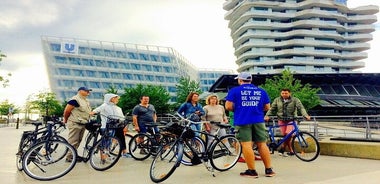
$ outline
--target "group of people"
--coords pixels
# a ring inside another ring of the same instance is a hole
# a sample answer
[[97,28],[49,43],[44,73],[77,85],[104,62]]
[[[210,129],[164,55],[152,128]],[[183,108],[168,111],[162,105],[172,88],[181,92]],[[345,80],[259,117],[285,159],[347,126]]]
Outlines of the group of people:
[[[265,176],[271,177],[277,174],[273,171],[269,149],[267,145],[267,134],[265,121],[269,121],[270,116],[277,116],[281,132],[284,136],[293,130],[293,126],[287,126],[299,112],[309,121],[310,117],[299,99],[291,96],[291,91],[285,88],[281,90],[280,96],[270,103],[270,98],[265,90],[252,84],[252,75],[247,72],[242,72],[234,79],[237,79],[239,86],[233,88],[228,92],[224,106],[220,105],[218,96],[214,94],[208,96],[204,108],[199,102],[199,94],[195,92],[191,92],[187,97],[185,102],[181,105],[177,111],[186,118],[192,121],[197,122],[203,121],[208,122],[230,123],[225,112],[229,111],[233,116],[229,118],[232,123],[236,137],[241,142],[243,155],[248,169],[240,173],[240,175],[249,177],[258,178],[258,174],[255,168],[255,154],[252,146],[255,144],[265,167]],[[124,118],[121,108],[117,106],[119,96],[115,94],[106,94],[102,105],[92,110],[86,97],[88,96],[91,90],[85,87],[80,87],[77,94],[68,102],[64,112],[64,123],[68,123],[69,133],[68,142],[77,149],[81,141],[85,130],[84,125],[93,114],[102,114],[101,122],[104,129],[107,117],[111,115],[117,117]],[[143,133],[148,132],[145,123],[156,122],[157,118],[156,110],[152,104],[149,104],[149,96],[142,96],[139,104],[135,106],[132,112],[133,124],[136,131]],[[292,156],[294,153],[290,144],[290,138],[279,148],[279,154],[283,156]],[[126,130],[120,129],[116,131],[116,135],[121,141],[122,145],[121,147],[123,155],[127,155],[124,132],[125,134]],[[212,134],[216,133],[218,128],[213,124],[209,124],[208,130]],[[191,125],[194,130],[201,130],[201,124]],[[222,129],[217,133],[221,136],[227,133]],[[66,159],[70,161],[73,157],[68,155]],[[289,151],[285,154],[285,150]]]
[[[87,98],[92,90],[85,87],[80,87],[77,94],[68,101],[64,111],[64,122],[67,126],[69,130],[68,141],[77,150],[83,138],[85,131],[85,125],[93,115],[99,115],[101,120],[101,130],[106,129],[107,118],[119,119],[122,122],[125,118],[123,111],[117,104],[120,97],[116,94],[108,93],[104,95],[104,103],[92,110],[89,102]],[[144,124],[150,122],[156,122],[157,118],[156,111],[153,105],[149,104],[149,96],[142,96],[140,99],[140,104],[136,105],[133,110],[133,124],[136,131],[142,133],[148,132]],[[120,141],[120,149],[123,157],[131,157],[126,149],[125,135],[127,131],[127,127],[115,129],[115,135]],[[66,162],[71,162],[73,155],[69,153],[66,157]],[[77,159],[78,162],[82,162],[83,158],[79,156]]]

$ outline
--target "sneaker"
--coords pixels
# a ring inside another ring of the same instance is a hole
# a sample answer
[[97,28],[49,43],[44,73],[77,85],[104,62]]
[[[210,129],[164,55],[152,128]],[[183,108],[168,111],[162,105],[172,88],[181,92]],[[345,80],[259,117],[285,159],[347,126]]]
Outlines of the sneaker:
[[80,162],[81,162],[85,159],[83,157],[77,156],[77,160],[75,161]]
[[141,149],[140,152],[140,154],[145,155],[149,154],[144,150],[146,149]]
[[265,171],[265,176],[267,177],[271,177],[275,176],[276,173],[271,169],[273,168],[266,168]]
[[66,160],[64,161],[68,162],[72,162],[72,158],[66,158]]
[[288,152],[287,155],[292,156],[296,155],[295,154],[294,152]]
[[282,148],[277,152],[279,152],[279,156],[287,157],[289,155],[285,154],[285,152],[283,148]]
[[239,157],[238,162],[243,163],[245,163],[245,159],[243,157]]
[[124,158],[131,158],[132,156],[128,153],[123,153],[122,156]]
[[262,160],[261,156],[255,156],[255,160]]
[[258,174],[257,174],[256,170],[252,170],[248,169],[244,172],[242,172],[241,171],[240,176],[244,176],[249,177],[258,178]]

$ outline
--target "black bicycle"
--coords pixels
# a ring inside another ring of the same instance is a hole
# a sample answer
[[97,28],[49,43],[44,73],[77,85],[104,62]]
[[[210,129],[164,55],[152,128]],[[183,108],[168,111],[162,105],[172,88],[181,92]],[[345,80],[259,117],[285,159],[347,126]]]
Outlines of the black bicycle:
[[[33,145],[23,154],[22,159],[22,166],[23,170],[26,174],[32,178],[39,180],[45,181],[52,180],[59,178],[65,175],[71,171],[74,167],[76,165],[77,155],[76,149],[68,143],[57,138],[53,133],[54,121],[47,121],[47,133],[45,137]],[[73,160],[69,163],[65,161],[65,156],[68,154],[73,155]]]
[[[172,124],[172,128],[168,130],[178,137],[175,140],[166,145],[161,146],[156,156],[153,160],[150,169],[150,177],[152,181],[157,183],[165,180],[170,177],[181,163],[183,156],[186,155],[186,157],[191,158],[191,163],[194,165],[202,163],[206,166],[207,170],[213,172],[213,168],[219,171],[226,171],[233,167],[237,162],[241,154],[241,143],[232,135],[226,135],[215,139],[211,145],[204,152],[200,152],[193,147],[190,143],[192,141],[186,141],[195,137],[195,133],[189,126],[200,122],[194,122],[184,118],[181,116],[187,123],[186,125]],[[185,152],[185,149],[190,150]]]
[[160,146],[168,144],[169,142],[173,141],[173,137],[164,133],[164,134],[159,133],[162,131],[157,131],[157,130],[165,128],[167,124],[167,122],[162,121],[159,123],[148,123],[144,125],[147,127],[148,131],[147,133],[139,133],[133,136],[129,143],[129,152],[134,159],[139,160],[141,161],[146,159],[151,155],[156,155]]
[[122,128],[126,126],[128,122],[126,121],[121,121],[119,117],[107,116],[106,115],[107,121],[105,129],[101,129],[101,123],[97,123],[96,121],[90,121],[85,125],[88,133],[85,139],[85,145],[83,153],[83,161],[87,162],[89,160],[91,165],[95,170],[102,171],[109,169],[115,165],[121,156],[120,141],[115,135],[115,129]]
[[[22,160],[23,156],[28,149],[35,144],[42,141],[47,139],[48,131],[48,127],[46,126],[40,127],[44,124],[41,122],[34,122],[31,124],[35,126],[34,130],[24,131],[21,137],[16,155],[16,166],[19,171],[23,170],[22,164]],[[59,140],[63,141],[67,140],[58,134],[64,130],[65,130],[65,125],[60,121],[56,118],[54,118],[52,129],[52,134],[54,135],[49,135],[50,138]],[[50,117],[46,117],[44,118],[48,118]]]

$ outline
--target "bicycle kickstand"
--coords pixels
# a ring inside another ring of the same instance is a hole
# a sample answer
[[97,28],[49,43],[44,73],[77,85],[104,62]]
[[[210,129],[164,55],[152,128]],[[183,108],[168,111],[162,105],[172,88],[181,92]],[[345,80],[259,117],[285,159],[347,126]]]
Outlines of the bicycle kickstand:
[[205,161],[207,162],[203,162],[206,168],[210,173],[211,171],[211,175],[214,177],[216,177],[215,174],[214,170],[215,172],[215,170],[211,165],[209,161]]

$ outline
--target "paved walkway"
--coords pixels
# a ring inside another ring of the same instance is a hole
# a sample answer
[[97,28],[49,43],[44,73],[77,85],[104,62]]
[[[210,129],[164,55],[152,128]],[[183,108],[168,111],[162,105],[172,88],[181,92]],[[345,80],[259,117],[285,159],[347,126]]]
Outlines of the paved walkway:
[[[264,169],[261,161],[256,161],[256,165],[260,176],[258,179],[247,178],[238,176],[240,172],[246,169],[245,163],[238,163],[235,167],[228,171],[224,172],[215,172],[216,176],[215,178],[207,171],[203,165],[194,166],[190,167],[182,165],[176,170],[172,176],[162,183],[169,184],[187,183],[198,184],[214,183],[223,184],[245,184],[249,183],[272,184],[292,183],[293,184],[336,184],[338,183],[351,184],[363,183],[368,184],[378,184],[380,181],[380,160],[358,159],[340,157],[322,156],[318,157],[315,161],[309,163],[300,161],[295,157],[281,157],[275,154],[272,157],[273,168],[277,175],[271,178],[264,177],[263,173]],[[22,126],[18,129],[11,127],[6,127],[0,128],[0,146],[1,152],[0,163],[0,183],[5,184],[21,184],[26,183],[31,184],[44,183],[65,184],[88,183],[94,184],[115,183],[124,183],[143,184],[152,183],[149,177],[149,170],[151,159],[143,161],[136,161],[131,158],[121,158],[117,164],[112,168],[106,171],[102,172],[92,169],[89,163],[78,163],[70,173],[63,177],[56,180],[45,182],[38,181],[30,178],[22,172],[17,171],[15,163],[15,154],[22,131],[27,130],[32,130],[32,126]]]

